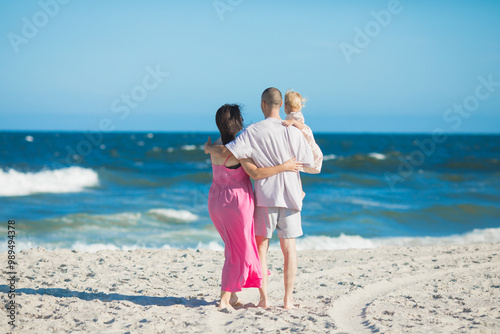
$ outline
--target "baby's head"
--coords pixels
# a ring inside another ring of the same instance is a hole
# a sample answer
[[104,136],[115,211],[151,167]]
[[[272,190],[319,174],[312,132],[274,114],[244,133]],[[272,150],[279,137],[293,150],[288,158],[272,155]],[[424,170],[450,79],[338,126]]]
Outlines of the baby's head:
[[290,90],[288,90],[285,95],[285,113],[288,114],[291,112],[296,112],[301,111],[302,108],[305,107],[305,103],[307,99],[302,97],[300,93]]

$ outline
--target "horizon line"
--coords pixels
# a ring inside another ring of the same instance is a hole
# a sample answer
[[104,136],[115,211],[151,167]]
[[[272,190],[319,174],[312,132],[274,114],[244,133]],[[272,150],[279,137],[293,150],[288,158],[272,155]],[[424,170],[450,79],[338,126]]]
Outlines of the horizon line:
[[[116,133],[114,134],[127,133],[158,133],[201,134],[211,134],[218,133],[218,130],[211,131],[187,130],[183,131],[177,130],[130,130],[108,131],[75,130],[57,130],[27,129],[0,129],[2,133],[10,132],[24,133],[28,132],[47,133],[97,133],[109,134]],[[380,131],[382,132],[372,131],[351,131],[347,132],[339,131],[335,132],[315,131],[315,134],[321,135],[344,134],[374,135],[432,135],[432,132],[415,131],[405,132],[388,132]],[[457,132],[443,133],[446,135],[500,135],[500,132],[476,132],[472,131],[470,132]]]

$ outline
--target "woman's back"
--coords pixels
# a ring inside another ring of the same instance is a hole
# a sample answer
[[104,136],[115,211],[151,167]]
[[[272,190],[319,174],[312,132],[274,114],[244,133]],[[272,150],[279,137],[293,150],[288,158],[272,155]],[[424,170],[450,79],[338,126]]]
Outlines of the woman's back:
[[[212,163],[213,177],[213,185],[226,186],[235,186],[237,187],[244,183],[250,182],[249,177],[239,163],[239,162],[235,157],[231,155],[228,157],[219,157],[212,154],[210,158]],[[219,138],[214,144],[222,144]]]
[[229,161],[226,157],[226,160],[223,164],[219,165],[212,163],[213,177],[212,183],[212,187],[217,186],[234,187],[238,187],[246,186],[250,183],[251,187],[251,182],[248,175],[242,167],[230,168],[234,166],[225,167],[230,163],[226,162]]

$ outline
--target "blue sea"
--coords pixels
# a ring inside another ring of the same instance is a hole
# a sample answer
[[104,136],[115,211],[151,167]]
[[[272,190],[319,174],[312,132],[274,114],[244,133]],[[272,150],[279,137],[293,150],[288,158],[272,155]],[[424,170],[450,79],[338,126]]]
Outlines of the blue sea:
[[[31,132],[0,132],[0,230],[5,237],[9,218],[16,221],[18,250],[34,247],[75,249],[89,251],[104,249],[204,249],[223,250],[223,244],[208,215],[207,198],[212,176],[209,158],[202,150],[208,136],[217,137],[216,133],[123,133]],[[500,242],[500,135],[449,135],[437,138],[431,135],[359,134],[314,134],[324,154],[323,171],[318,175],[302,174],[303,187],[306,194],[302,215],[304,236],[297,240],[298,249],[336,249],[377,247],[391,245],[405,246],[483,242]],[[278,248],[276,234],[271,247]],[[0,250],[5,252],[7,244],[2,242]]]

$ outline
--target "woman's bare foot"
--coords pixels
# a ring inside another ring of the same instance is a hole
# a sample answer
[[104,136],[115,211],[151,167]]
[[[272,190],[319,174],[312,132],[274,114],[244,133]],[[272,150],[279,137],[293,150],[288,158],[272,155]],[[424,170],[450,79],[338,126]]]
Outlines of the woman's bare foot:
[[221,298],[218,307],[220,312],[221,311],[226,313],[230,313],[230,311],[234,311],[234,309],[231,304],[231,301],[232,293],[227,291],[221,291]]
[[235,309],[230,306],[229,306],[222,308],[220,306],[218,311],[220,312],[229,314],[233,312],[234,310]]
[[257,307],[264,308],[269,308],[269,304],[268,304],[267,300],[263,300],[261,299],[258,304]]
[[219,310],[221,311],[225,309],[227,309],[231,311],[234,311],[234,309],[231,304],[230,304],[226,302],[224,302],[221,300],[218,305]]
[[229,300],[230,305],[236,308],[243,307],[243,305],[240,301],[236,293],[231,293],[230,302]]

